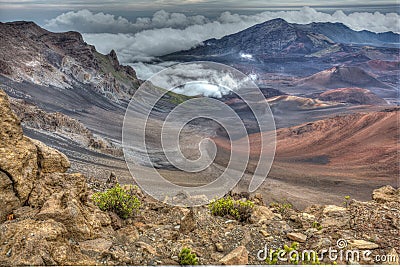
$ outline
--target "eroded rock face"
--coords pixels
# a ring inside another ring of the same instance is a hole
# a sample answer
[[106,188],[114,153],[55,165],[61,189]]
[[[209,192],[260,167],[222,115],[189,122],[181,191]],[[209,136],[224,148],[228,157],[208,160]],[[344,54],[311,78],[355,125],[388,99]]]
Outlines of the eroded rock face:
[[0,193],[0,202],[2,203],[2,207],[0,210],[0,217],[4,220],[7,216],[8,215],[12,213],[13,209],[14,209],[20,205],[20,201],[16,195],[13,189],[13,185],[12,181],[8,176],[7,174],[2,171],[0,171],[0,191],[4,193]]
[[107,236],[112,232],[110,217],[88,201],[88,191],[85,178],[80,174],[65,173],[70,164],[66,156],[40,142],[23,136],[22,128],[18,119],[11,110],[6,94],[0,90],[0,111],[1,115],[0,124],[0,199],[2,206],[0,213],[0,222],[4,222],[0,227],[0,265],[39,265],[96,264],[93,260],[82,252],[71,240],[77,242]]
[[400,189],[394,189],[393,187],[389,186],[385,186],[378,189],[374,190],[372,194],[372,198],[376,201],[380,203],[391,202],[399,202],[400,200]]
[[3,189],[9,188],[0,192],[0,198],[10,198],[6,195],[13,195],[14,201],[9,202],[1,212],[0,222],[2,222],[6,219],[3,213],[9,212],[11,210],[26,202],[31,191],[38,172],[37,155],[37,148],[29,139],[23,136],[22,130],[19,119],[11,111],[7,96],[4,91],[0,90],[0,112],[1,116],[0,121],[0,158],[1,184]]
[[108,55],[104,55],[96,51],[95,47],[87,44],[80,33],[76,32],[52,33],[31,22],[20,21],[18,22],[0,23],[0,37],[2,41],[0,45],[0,73],[15,81],[26,81],[45,86],[54,86],[60,88],[71,88],[78,85],[85,85],[113,100],[124,99],[129,99],[140,83],[133,68],[129,66],[121,66],[114,50]]

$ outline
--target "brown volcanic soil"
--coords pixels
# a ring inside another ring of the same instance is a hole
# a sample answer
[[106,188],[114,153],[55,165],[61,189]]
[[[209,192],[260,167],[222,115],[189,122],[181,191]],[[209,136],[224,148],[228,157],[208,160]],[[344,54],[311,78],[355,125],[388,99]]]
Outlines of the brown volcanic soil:
[[287,162],[296,161],[300,156],[300,160],[309,160],[320,157],[321,158],[326,157],[326,166],[335,167],[344,170],[355,171],[352,175],[357,176],[357,170],[367,170],[360,178],[376,177],[385,178],[396,177],[399,171],[398,160],[398,142],[399,138],[398,123],[399,109],[392,109],[386,111],[363,114],[356,114],[336,117],[312,123],[305,124],[295,127],[279,130],[277,134],[278,138],[277,152],[276,157],[278,161]]
[[375,59],[377,60],[371,60],[367,62],[367,64],[371,69],[379,71],[394,71],[399,70],[400,66],[400,62],[398,61],[391,61],[379,60]]
[[318,86],[322,86],[328,88],[333,88],[346,87],[350,85],[357,86],[363,86],[378,87],[387,88],[387,86],[377,80],[369,74],[363,70],[357,67],[346,67],[342,66],[338,67],[336,66],[331,68],[317,73],[309,77],[305,78],[302,82],[306,85]]
[[[277,149],[273,165],[267,180],[259,190],[268,201],[287,199],[294,202],[295,206],[302,207],[312,202],[329,203],[340,203],[345,195],[367,200],[373,189],[385,184],[399,186],[399,133],[398,128],[399,108],[392,108],[380,112],[358,113],[330,118],[289,128],[279,129],[277,133]],[[248,167],[248,171],[253,172],[258,161],[258,156],[261,138],[265,138],[269,135],[256,133],[249,136],[252,153]],[[215,139],[217,145],[224,150],[229,149],[229,143],[221,139]],[[246,181],[239,186],[245,188]],[[221,163],[223,153],[219,153]],[[238,143],[245,142],[239,139]]]
[[373,74],[376,71],[369,70],[367,71],[359,67],[353,66],[335,66],[333,67],[322,71],[301,79],[294,83],[295,87],[282,90],[288,93],[299,92],[315,93],[316,92],[324,92],[329,89],[356,87],[365,88],[370,90],[374,93],[383,98],[393,98],[397,97],[396,89],[387,84],[393,84],[393,77],[388,81],[380,76],[378,80],[378,74]]
[[326,92],[322,93],[318,96],[319,99],[325,101],[344,102],[353,104],[370,105],[383,105],[387,104],[386,101],[376,95],[369,90],[361,88],[354,87],[352,88],[341,88],[330,90]]

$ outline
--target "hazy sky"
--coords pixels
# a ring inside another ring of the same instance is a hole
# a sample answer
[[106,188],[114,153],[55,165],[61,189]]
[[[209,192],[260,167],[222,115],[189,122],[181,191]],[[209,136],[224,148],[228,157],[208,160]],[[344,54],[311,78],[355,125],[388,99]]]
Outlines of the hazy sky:
[[240,31],[259,23],[276,18],[282,18],[291,23],[307,24],[313,22],[323,22],[342,23],[354,30],[367,30],[375,32],[381,32],[392,31],[400,34],[400,27],[399,2],[391,0],[341,0],[337,1],[327,0],[312,0],[308,1],[300,0],[228,0],[224,1],[210,0],[108,0],[104,1],[92,0],[69,0],[65,1],[53,0],[49,1],[39,0],[0,0],[0,21],[30,20],[51,31],[55,32],[72,30],[81,32],[86,42],[95,45],[98,50],[103,53],[107,53],[114,48],[121,62],[126,63],[150,60],[158,56],[193,47],[210,38],[217,38]]
[[46,20],[57,16],[67,11],[86,9],[96,12],[102,11],[111,14],[124,17],[131,20],[143,16],[149,16],[156,11],[162,9],[172,12],[181,12],[187,14],[198,14],[210,17],[218,16],[223,11],[234,11],[243,14],[249,14],[266,10],[283,10],[300,8],[304,6],[308,6],[328,12],[334,12],[335,9],[339,8],[345,12],[361,11],[370,12],[379,11],[383,13],[391,12],[395,12],[399,13],[398,6],[399,1],[393,0],[326,0],[311,0],[307,1],[301,0],[227,0],[223,1],[213,0],[107,0],[103,1],[93,0],[68,0],[64,1],[56,0],[0,0],[0,21],[25,20],[32,20],[42,25]]

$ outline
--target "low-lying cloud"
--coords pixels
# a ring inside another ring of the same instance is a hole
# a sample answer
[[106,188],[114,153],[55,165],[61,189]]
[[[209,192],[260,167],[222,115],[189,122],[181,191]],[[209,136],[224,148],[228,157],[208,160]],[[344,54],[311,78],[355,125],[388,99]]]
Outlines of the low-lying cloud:
[[67,12],[47,21],[46,28],[53,31],[75,30],[84,33],[135,33],[144,30],[162,28],[185,28],[191,25],[202,25],[210,21],[206,17],[201,15],[187,16],[182,13],[171,13],[161,10],[154,13],[152,17],[138,17],[134,23],[125,18],[120,16],[115,16],[110,14],[106,14],[102,12],[98,13],[94,13],[84,8],[83,10]]
[[219,17],[212,21],[204,16],[189,16],[179,13],[169,13],[162,10],[157,12],[150,18],[138,18],[135,22],[131,22],[124,18],[102,13],[93,13],[87,10],[65,13],[48,21],[46,28],[53,30],[77,30],[84,33],[84,38],[89,44],[94,44],[100,52],[108,53],[111,49],[115,49],[121,62],[128,63],[151,60],[155,57],[178,51],[192,48],[211,38],[219,38],[242,30],[265,21],[281,17],[291,23],[307,24],[313,22],[340,22],[355,30],[367,30],[375,32],[381,32],[392,31],[400,34],[399,14],[395,13],[383,14],[379,12],[357,12],[346,14],[340,10],[332,14],[317,11],[313,8],[305,7],[297,11],[268,11],[252,15],[242,15],[223,12]]
[[232,91],[238,91],[242,88],[252,88],[254,84],[251,78],[237,72],[236,70],[227,68],[217,64],[202,62],[193,63],[175,64],[165,69],[154,76],[150,77],[149,81],[153,84],[164,89],[171,90],[176,93],[183,94],[189,96],[197,96],[202,95],[208,97],[220,98]]
[[199,82],[195,83],[190,83],[186,84],[182,87],[176,88],[172,90],[173,92],[189,96],[199,96],[199,95],[207,97],[211,97],[220,98],[224,95],[228,94],[230,90],[224,88],[217,85]]

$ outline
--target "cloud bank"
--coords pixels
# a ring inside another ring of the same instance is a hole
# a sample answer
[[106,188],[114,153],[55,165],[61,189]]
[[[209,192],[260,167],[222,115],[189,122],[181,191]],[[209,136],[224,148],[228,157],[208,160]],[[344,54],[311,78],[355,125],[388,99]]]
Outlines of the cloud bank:
[[71,11],[60,15],[53,19],[47,20],[45,27],[50,30],[55,31],[59,31],[72,30],[84,33],[135,33],[144,30],[162,28],[184,28],[193,25],[202,25],[210,21],[202,15],[188,16],[182,13],[171,13],[161,10],[154,13],[152,17],[143,17],[137,18],[135,22],[131,22],[125,18],[108,14],[102,12],[98,13],[94,13],[86,9],[76,11]]
[[304,7],[297,11],[268,11],[252,15],[245,15],[233,14],[229,12],[224,12],[216,19],[212,21],[204,16],[200,15],[188,16],[182,13],[171,13],[161,10],[154,13],[152,17],[141,17],[132,22],[125,18],[104,13],[94,13],[86,9],[67,12],[47,21],[45,27],[51,30],[56,31],[75,30],[84,33],[136,33],[144,30],[165,28],[184,29],[193,25],[208,25],[217,22],[223,25],[228,24],[236,24],[249,26],[276,18],[282,18],[292,23],[298,23],[302,24],[314,22],[340,22],[355,30],[367,30],[375,32],[382,32],[391,31],[400,33],[399,14],[393,13],[383,14],[379,12],[370,13],[368,12],[354,12],[347,15],[343,11],[339,10],[332,14],[317,11],[309,7]]
[[240,31],[259,23],[276,18],[282,18],[291,23],[307,24],[313,22],[340,22],[355,30],[367,30],[375,32],[381,32],[392,31],[400,34],[400,16],[396,13],[383,14],[379,12],[372,13],[366,12],[357,12],[346,14],[340,10],[332,14],[317,11],[309,7],[305,7],[297,11],[268,11],[252,15],[242,15],[224,11],[218,18],[211,20],[201,15],[193,16],[187,16],[181,13],[170,13],[163,10],[157,12],[150,18],[138,18],[134,23],[125,18],[103,13],[93,13],[88,10],[82,10],[75,12],[68,12],[48,21],[45,27],[51,30],[75,30],[83,32],[84,40],[93,45],[102,53],[108,53],[111,49],[115,49],[121,62],[128,63],[143,61],[148,61],[155,57],[178,51],[192,48],[200,44],[206,39],[217,38]]

